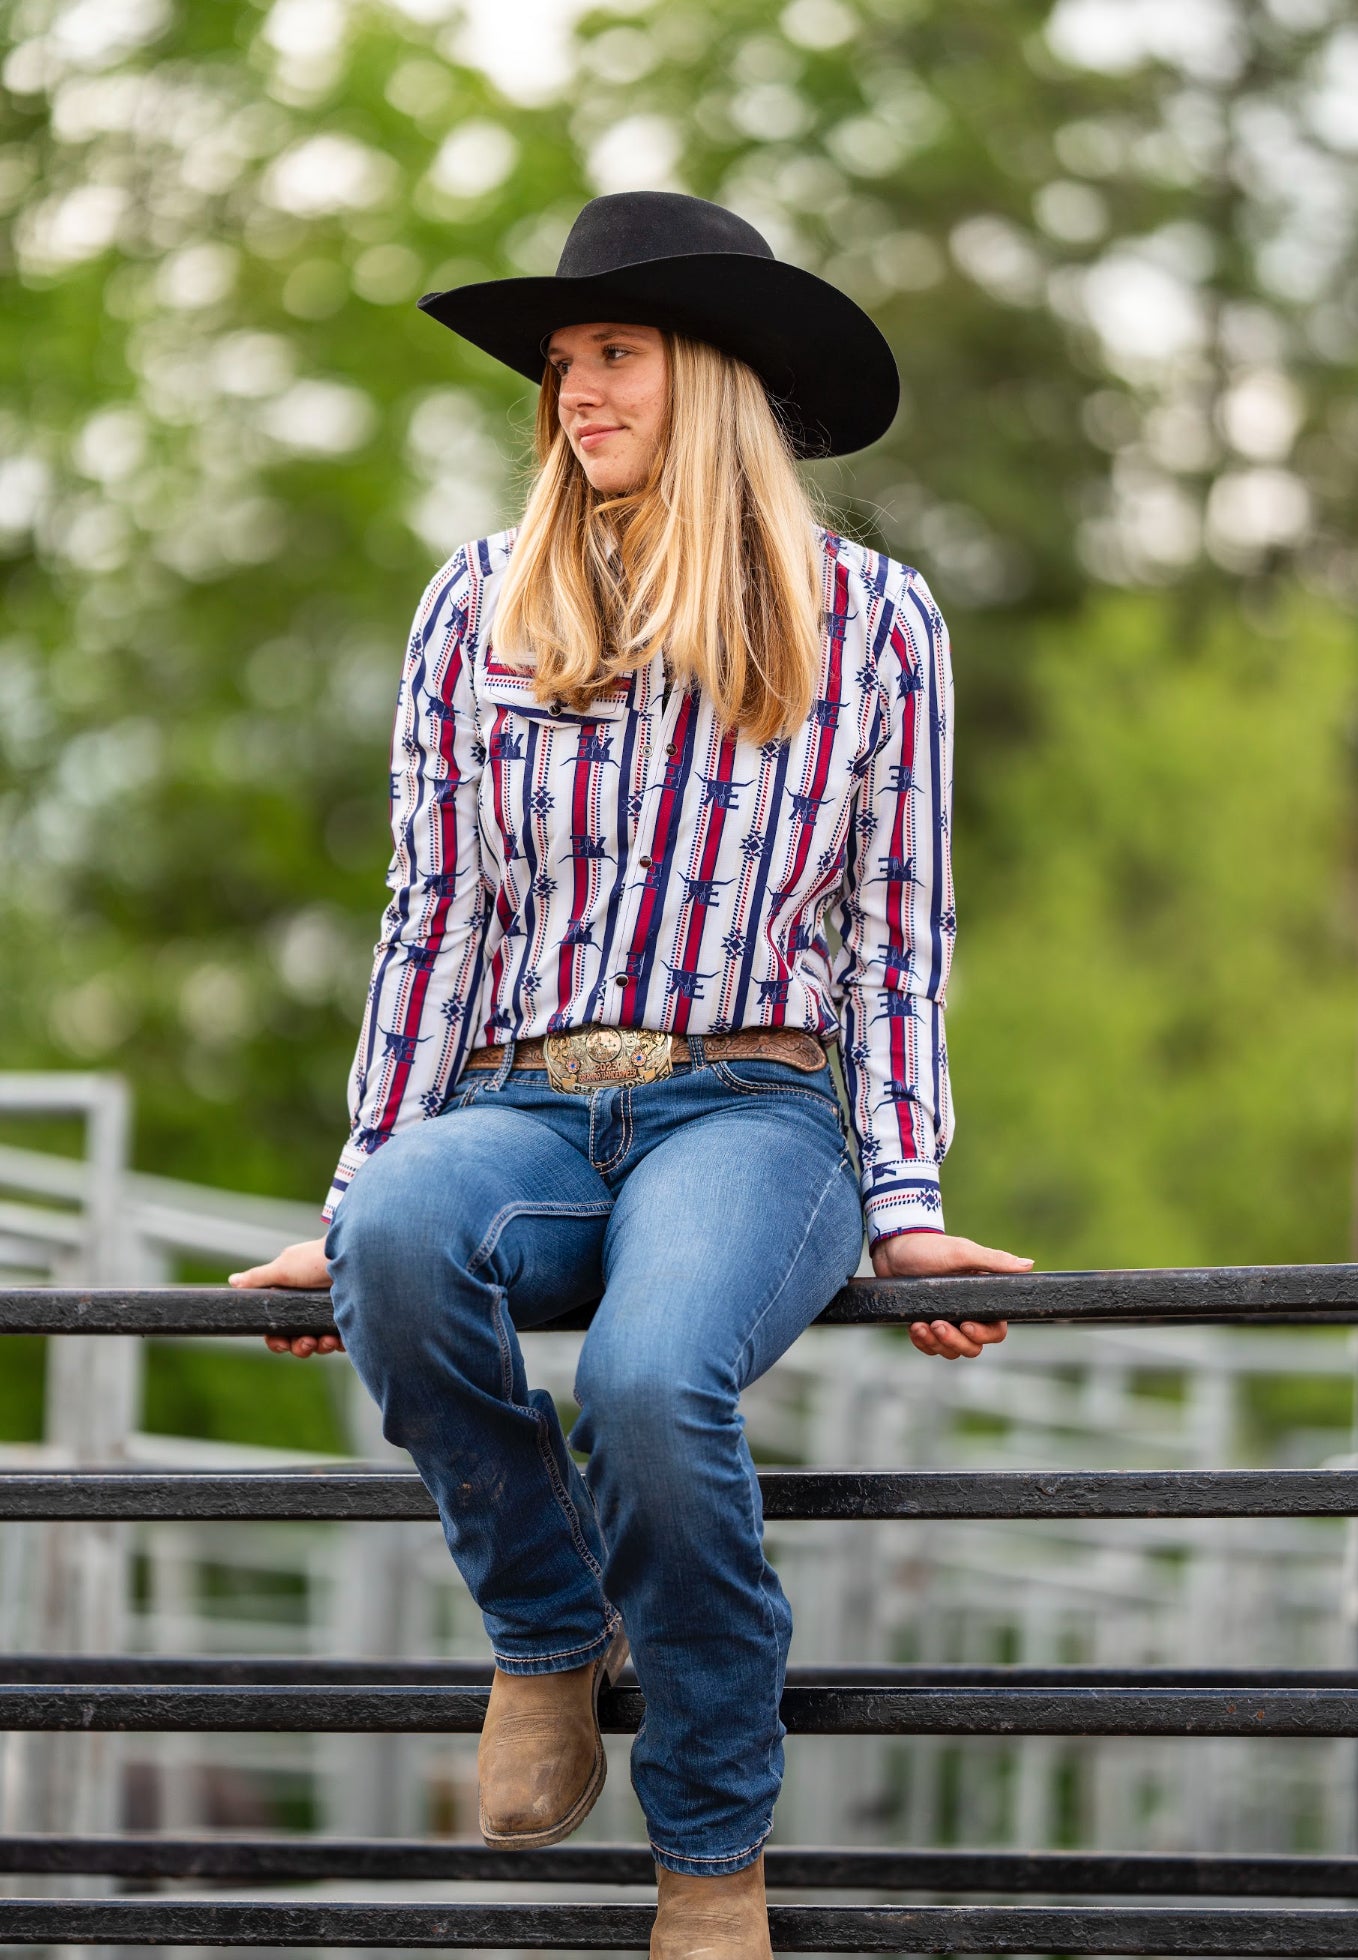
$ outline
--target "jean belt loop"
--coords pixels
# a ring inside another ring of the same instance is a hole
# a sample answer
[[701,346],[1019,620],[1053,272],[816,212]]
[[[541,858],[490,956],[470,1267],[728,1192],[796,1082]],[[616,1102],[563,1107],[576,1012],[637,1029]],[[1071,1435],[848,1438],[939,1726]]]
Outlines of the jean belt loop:
[[502,1086],[512,1067],[517,1043],[512,1033],[504,1045],[504,1056],[487,1087],[488,1092],[499,1090]]
[[689,1033],[687,1037],[688,1043],[688,1056],[692,1069],[696,1071],[710,1065],[706,1061],[704,1052],[702,1036],[694,1033]]

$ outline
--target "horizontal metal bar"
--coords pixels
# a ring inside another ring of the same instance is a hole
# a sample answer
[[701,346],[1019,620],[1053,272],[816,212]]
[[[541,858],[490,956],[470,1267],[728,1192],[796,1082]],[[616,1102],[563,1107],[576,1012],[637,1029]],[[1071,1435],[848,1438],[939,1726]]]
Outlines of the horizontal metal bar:
[[79,1248],[84,1241],[87,1229],[83,1218],[76,1213],[6,1200],[0,1202],[0,1230],[24,1241],[43,1246],[57,1246],[67,1249]]
[[[550,1884],[651,1885],[655,1871],[648,1848],[633,1844],[573,1845],[526,1853],[494,1850],[479,1841],[265,1837],[166,1837],[148,1834],[65,1837],[46,1833],[0,1836],[0,1872],[54,1875],[95,1873],[147,1880],[164,1878],[230,1880],[251,1885],[325,1880]],[[765,1880],[771,1888],[1014,1893],[1339,1898],[1358,1896],[1358,1858],[1195,1854],[1185,1855],[783,1847],[765,1850]]]
[[[645,1950],[655,1916],[651,1904],[404,1903],[188,1901],[165,1899],[0,1899],[0,1943],[499,1947]],[[1153,1907],[815,1906],[774,1904],[768,1909],[773,1948],[785,1952],[928,1953],[1110,1953],[1321,1956],[1358,1956],[1358,1912],[1344,1908],[1262,1909]]]
[[[759,1477],[765,1517],[782,1520],[1158,1518],[1358,1515],[1358,1469],[1295,1470],[991,1472],[836,1470],[763,1470]],[[0,1520],[435,1520],[436,1503],[415,1473],[365,1470],[199,1472],[98,1469],[51,1472],[0,1471]]]
[[0,1111],[17,1111],[26,1115],[38,1112],[88,1115],[92,1109],[126,1094],[125,1082],[117,1077],[88,1072],[6,1070],[0,1073]]
[[[1054,1272],[884,1281],[867,1277],[851,1279],[820,1315],[820,1325],[900,1325],[920,1318],[1009,1320],[1017,1324],[1066,1321],[1159,1324],[1358,1324],[1358,1264]],[[292,1334],[333,1332],[329,1295],[325,1291],[170,1286],[146,1289],[19,1288],[0,1291],[0,1333]],[[587,1325],[589,1308],[545,1324],[554,1330]]]
[[[53,1654],[44,1652],[0,1655],[0,1681],[11,1684],[242,1687],[441,1687],[489,1689],[493,1676],[492,1662],[476,1660],[409,1660],[313,1656],[215,1656],[154,1654]],[[1358,1669],[1113,1668],[1094,1666],[1026,1666],[878,1662],[870,1664],[790,1666],[785,1672],[788,1687],[955,1688],[1099,1688],[1221,1690],[1243,1695],[1262,1689],[1347,1689],[1358,1692]],[[635,1675],[625,1668],[621,1682],[634,1687]]]
[[[781,1706],[782,1719],[793,1734],[1358,1737],[1358,1688],[1288,1688],[978,1687],[954,1686],[787,1686]],[[481,1726],[490,1689],[458,1686],[132,1686],[103,1684],[70,1686],[0,1684],[0,1729],[18,1730],[476,1733]],[[635,1733],[645,1706],[639,1689],[623,1685],[603,1693],[599,1706],[601,1728],[610,1733]]]

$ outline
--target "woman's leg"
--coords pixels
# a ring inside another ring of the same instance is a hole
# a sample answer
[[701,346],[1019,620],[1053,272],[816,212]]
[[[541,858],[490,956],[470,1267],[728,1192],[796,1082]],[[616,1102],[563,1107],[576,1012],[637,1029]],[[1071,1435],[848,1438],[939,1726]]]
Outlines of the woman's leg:
[[567,1447],[549,1394],[528,1390],[516,1328],[549,1318],[600,1294],[602,1240],[613,1200],[587,1159],[547,1125],[514,1108],[479,1105],[450,1111],[398,1133],[363,1166],[336,1213],[326,1240],[337,1325],[354,1366],[382,1410],[384,1436],[408,1450],[438,1506],[449,1549],[482,1613],[499,1669],[534,1675],[578,1668],[605,1651],[618,1621],[601,1582],[603,1551],[594,1505]]
[[670,1133],[631,1171],[617,1198],[604,1243],[605,1294],[582,1348],[575,1392],[582,1412],[570,1442],[590,1452],[588,1475],[604,1530],[606,1594],[622,1611],[647,1712],[632,1754],[632,1779],[646,1816],[656,1861],[673,1872],[720,1877],[752,1864],[769,1829],[781,1777],[784,1728],[778,1713],[792,1623],[787,1600],[762,1551],[762,1513],[756,1477],[737,1404],[740,1390],[777,1360],[855,1270],[862,1250],[862,1203],[835,1112],[827,1102],[789,1095],[736,1097]]

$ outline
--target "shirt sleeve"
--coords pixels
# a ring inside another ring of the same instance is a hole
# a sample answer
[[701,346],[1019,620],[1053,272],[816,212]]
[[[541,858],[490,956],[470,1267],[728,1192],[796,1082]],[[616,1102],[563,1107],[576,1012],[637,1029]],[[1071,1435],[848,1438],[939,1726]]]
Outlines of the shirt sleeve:
[[872,628],[884,728],[856,791],[846,873],[834,917],[842,942],[833,967],[842,1013],[844,1070],[850,1117],[858,1143],[862,1192],[869,1244],[903,1229],[944,1226],[938,1172],[954,1132],[944,1025],[945,994],[956,931],[951,856],[953,686],[948,631],[925,581],[913,570],[888,559],[885,589]]
[[484,761],[472,690],[469,622],[470,554],[465,547],[450,558],[426,587],[412,625],[399,686],[391,749],[390,816],[394,848],[385,882],[393,895],[382,916],[363,1020],[347,1087],[351,1128],[321,1216],[329,1223],[356,1172],[398,1129],[438,1113],[476,1035],[471,1023],[482,978],[485,923],[489,913],[478,824],[478,785]]

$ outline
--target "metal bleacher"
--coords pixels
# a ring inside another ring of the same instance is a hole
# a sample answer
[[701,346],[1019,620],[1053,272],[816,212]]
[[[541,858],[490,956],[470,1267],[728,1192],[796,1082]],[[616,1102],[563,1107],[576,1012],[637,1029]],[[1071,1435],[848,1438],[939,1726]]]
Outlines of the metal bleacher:
[[[44,1832],[0,1836],[0,1871],[77,1879],[100,1873],[123,1889],[106,1897],[0,1897],[0,1945],[366,1946],[646,1950],[653,1908],[607,1892],[650,1882],[645,1846],[585,1844],[520,1855],[439,1839]],[[774,1846],[766,1856],[774,1948],[802,1952],[953,1953],[1358,1954],[1358,1857]],[[1358,1670],[892,1665],[791,1669],[782,1714],[793,1736],[920,1736],[1358,1737]],[[489,1694],[489,1667],[438,1661],[15,1653],[0,1659],[0,1730],[475,1733]],[[769,1520],[973,1520],[1352,1517],[1358,1514],[1358,1468],[1015,1471],[899,1469],[765,1469],[760,1479]],[[1315,1327],[1358,1324],[1358,1265],[1059,1273],[917,1281],[851,1280],[822,1316],[822,1326],[895,1326],[920,1317],[1024,1323]],[[0,1471],[0,1521],[430,1520],[435,1509],[417,1476],[387,1469],[181,1470],[59,1467]],[[152,1287],[9,1286],[0,1291],[0,1335],[214,1337],[325,1331],[332,1326],[328,1295],[171,1285]],[[601,1723],[611,1734],[635,1731],[643,1706],[631,1674],[601,1700]],[[510,1899],[428,1898],[431,1881],[514,1885]],[[305,1887],[334,1880],[393,1887],[382,1899],[306,1895]],[[160,1896],[151,1888],[167,1880],[201,1884],[209,1897]],[[558,1886],[594,1888],[597,1899],[543,1897]],[[849,1892],[855,1902],[815,1903],[814,1894]]]

